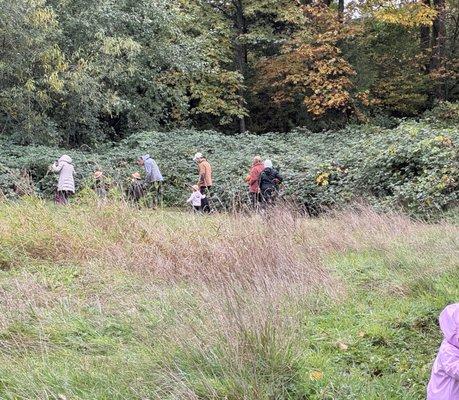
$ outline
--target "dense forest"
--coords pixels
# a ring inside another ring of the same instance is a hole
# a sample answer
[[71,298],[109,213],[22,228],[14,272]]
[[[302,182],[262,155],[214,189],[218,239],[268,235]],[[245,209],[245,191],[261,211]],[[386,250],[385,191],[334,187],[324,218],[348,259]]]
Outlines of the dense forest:
[[350,122],[356,123],[419,115],[442,100],[454,101],[459,98],[459,2],[455,0],[424,0],[416,1],[368,0],[357,2],[332,1],[266,0],[0,0],[0,136],[19,144],[38,144],[72,146],[95,145],[101,142],[118,141],[138,131],[180,128],[214,129],[230,133],[249,131],[255,133],[287,131],[300,125],[314,131],[341,128]]

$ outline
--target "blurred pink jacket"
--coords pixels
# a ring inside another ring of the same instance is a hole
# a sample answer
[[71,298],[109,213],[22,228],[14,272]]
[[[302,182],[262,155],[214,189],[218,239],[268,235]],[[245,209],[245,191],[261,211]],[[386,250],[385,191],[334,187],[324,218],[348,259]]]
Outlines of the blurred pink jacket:
[[459,399],[459,303],[448,305],[441,313],[439,319],[440,327],[444,338],[433,366],[431,377],[427,390],[427,400],[455,400]]

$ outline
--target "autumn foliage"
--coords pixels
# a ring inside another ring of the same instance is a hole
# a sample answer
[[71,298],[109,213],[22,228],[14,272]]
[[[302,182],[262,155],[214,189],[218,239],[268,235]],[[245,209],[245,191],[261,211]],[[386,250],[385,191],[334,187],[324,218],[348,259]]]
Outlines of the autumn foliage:
[[309,113],[316,117],[320,117],[329,111],[350,112],[353,108],[353,100],[351,92],[353,87],[352,78],[356,73],[352,66],[345,60],[339,47],[340,42],[349,38],[356,34],[356,29],[342,22],[337,13],[322,2],[318,1],[306,6],[300,5],[307,30],[299,30],[283,47],[280,55],[260,61],[260,87],[266,88],[271,87],[273,100],[278,103],[293,102],[299,99],[304,103]]

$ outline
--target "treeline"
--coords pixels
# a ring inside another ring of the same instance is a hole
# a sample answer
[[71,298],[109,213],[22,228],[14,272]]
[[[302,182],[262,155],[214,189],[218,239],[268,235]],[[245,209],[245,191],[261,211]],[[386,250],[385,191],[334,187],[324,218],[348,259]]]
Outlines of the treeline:
[[304,126],[315,131],[341,127],[350,121],[364,121],[417,115],[429,108],[438,100],[457,100],[459,96],[458,80],[459,74],[459,6],[456,0],[385,1],[371,0],[344,5],[344,1],[244,0],[0,0],[0,135],[22,144],[37,143],[69,146],[94,145],[101,142],[120,140],[137,131],[186,127],[245,132],[287,131],[296,126]]

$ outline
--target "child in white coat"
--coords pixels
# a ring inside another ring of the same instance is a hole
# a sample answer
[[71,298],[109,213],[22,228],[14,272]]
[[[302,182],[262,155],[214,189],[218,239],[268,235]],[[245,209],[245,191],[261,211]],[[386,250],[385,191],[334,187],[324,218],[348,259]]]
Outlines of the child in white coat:
[[199,189],[198,185],[193,185],[192,188],[193,191],[191,195],[187,201],[187,203],[189,203],[192,205],[195,212],[199,212],[201,211],[202,201],[206,196],[201,193]]

